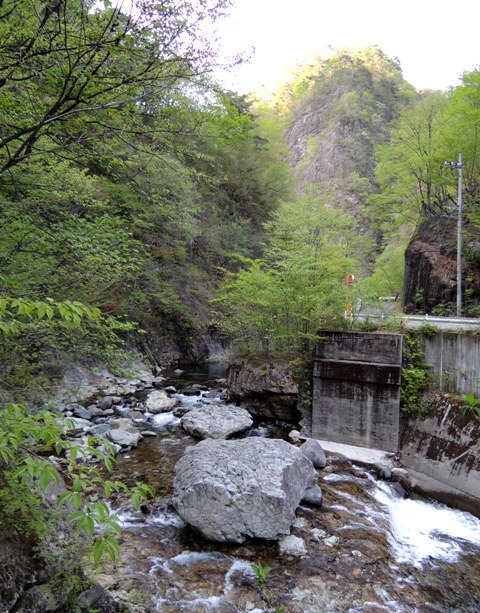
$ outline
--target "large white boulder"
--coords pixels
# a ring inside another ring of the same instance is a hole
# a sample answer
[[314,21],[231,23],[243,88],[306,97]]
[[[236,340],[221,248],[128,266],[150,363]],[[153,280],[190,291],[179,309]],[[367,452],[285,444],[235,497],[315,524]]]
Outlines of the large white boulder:
[[296,509],[308,488],[316,484],[317,474],[310,460],[296,447],[282,440],[252,437],[240,440],[205,440],[187,449],[175,468],[173,503],[180,517],[205,538],[213,541],[242,543],[249,537],[274,540],[289,533]]
[[239,407],[232,405],[207,405],[193,409],[181,418],[181,425],[186,431],[194,436],[201,438],[225,439],[233,434],[242,432],[252,426],[253,422],[248,411]]
[[156,390],[149,394],[145,403],[148,412],[153,413],[157,413],[169,411],[176,407],[181,401],[177,398],[171,398],[165,391],[161,390]]

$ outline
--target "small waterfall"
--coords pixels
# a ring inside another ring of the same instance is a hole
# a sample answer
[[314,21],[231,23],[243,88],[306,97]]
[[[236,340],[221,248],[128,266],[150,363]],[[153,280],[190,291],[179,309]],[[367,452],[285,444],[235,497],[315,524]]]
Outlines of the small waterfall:
[[435,560],[449,562],[457,562],[467,543],[475,545],[480,547],[480,520],[468,513],[462,512],[431,501],[399,498],[395,491],[386,482],[378,482],[374,496],[385,508],[388,515],[390,527],[388,538],[393,555],[397,563],[411,564],[421,569],[427,560]]

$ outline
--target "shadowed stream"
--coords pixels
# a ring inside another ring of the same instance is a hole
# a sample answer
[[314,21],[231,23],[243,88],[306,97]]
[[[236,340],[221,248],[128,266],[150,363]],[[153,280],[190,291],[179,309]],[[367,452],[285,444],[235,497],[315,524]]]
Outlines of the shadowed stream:
[[[114,476],[130,484],[143,480],[155,488],[157,499],[141,512],[119,502],[117,513],[123,521],[122,556],[117,566],[104,568],[98,578],[102,584],[131,605],[134,612],[246,612],[275,611],[287,613],[356,612],[480,612],[480,519],[424,499],[402,499],[393,484],[376,480],[369,471],[335,455],[328,455],[328,466],[319,473],[319,483],[325,496],[322,508],[299,506],[291,532],[304,540],[308,555],[301,557],[280,555],[277,542],[248,541],[242,545],[221,545],[205,541],[184,525],[168,502],[172,494],[173,468],[187,446],[198,442],[181,429],[180,420],[170,413],[149,417],[145,426],[157,432],[157,437],[145,438],[134,451],[119,456]],[[200,370],[182,374],[164,382],[175,386],[183,406],[199,402],[218,402],[221,392],[212,381],[223,372]],[[292,425],[259,423],[245,435],[285,438]],[[272,568],[264,587],[260,587],[251,568],[252,563]],[[182,388],[193,383],[204,384],[211,390],[202,392],[203,397],[182,394]]]

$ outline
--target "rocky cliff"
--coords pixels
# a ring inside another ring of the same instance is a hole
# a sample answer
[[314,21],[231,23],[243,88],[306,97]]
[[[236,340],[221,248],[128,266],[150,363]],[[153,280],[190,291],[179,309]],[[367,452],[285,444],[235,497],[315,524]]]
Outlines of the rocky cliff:
[[[454,314],[456,309],[457,279],[457,223],[454,219],[427,219],[421,223],[410,241],[405,254],[405,279],[403,297],[403,306],[406,313],[420,312],[429,314],[444,315]],[[480,302],[480,243],[478,231],[466,224],[464,228],[464,239],[462,263],[462,278],[463,310],[465,314],[477,315]]]
[[309,65],[303,67],[293,82],[289,84],[286,104],[288,108],[285,133],[291,162],[299,181],[299,188],[304,189],[306,185],[324,182],[339,190],[355,210],[362,193],[374,188],[374,145],[386,141],[391,123],[414,95],[414,89],[403,80],[398,62],[390,60],[377,46],[359,50],[340,50],[332,53],[331,58],[319,57]]

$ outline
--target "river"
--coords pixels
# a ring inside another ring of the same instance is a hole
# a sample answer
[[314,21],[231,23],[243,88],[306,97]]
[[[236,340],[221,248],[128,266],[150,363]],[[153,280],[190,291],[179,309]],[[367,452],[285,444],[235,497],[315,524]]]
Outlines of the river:
[[[480,520],[471,515],[419,497],[403,498],[391,482],[377,481],[371,469],[357,465],[338,455],[328,454],[327,469],[318,472],[324,499],[322,508],[299,506],[291,533],[304,540],[308,554],[300,557],[280,555],[277,542],[249,541],[241,545],[221,545],[205,541],[186,527],[170,505],[174,466],[186,448],[198,442],[182,430],[179,418],[169,413],[149,417],[144,427],[157,432],[157,436],[143,439],[137,448],[119,456],[114,476],[130,484],[143,480],[155,488],[156,499],[141,511],[135,511],[126,503],[118,500],[116,511],[123,523],[120,561],[114,566],[106,566],[99,571],[97,580],[132,607],[132,613],[158,612],[225,613],[259,612],[292,613],[394,612],[403,613],[467,613],[480,611]],[[164,385],[174,385],[183,406],[201,402],[218,402],[221,392],[213,381],[222,371],[209,369],[174,375]],[[292,426],[287,424],[256,423],[246,435],[285,438]],[[252,565],[272,568],[262,586],[252,569]],[[192,383],[203,384],[209,389],[197,397],[185,394]]]

